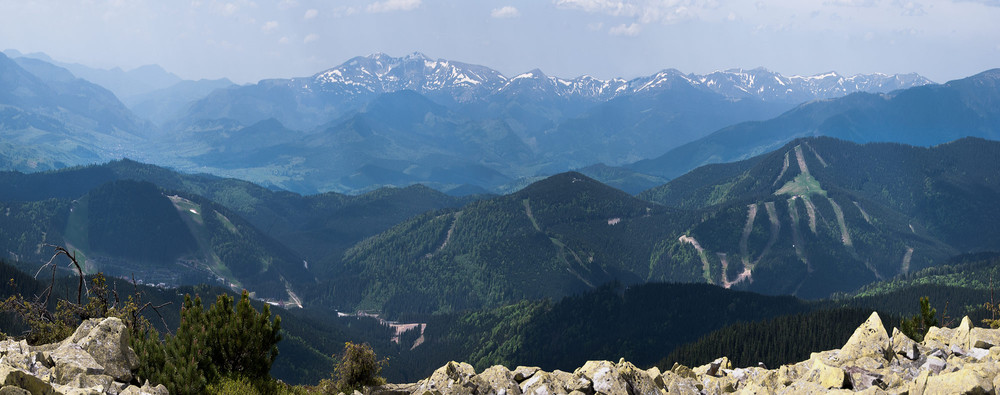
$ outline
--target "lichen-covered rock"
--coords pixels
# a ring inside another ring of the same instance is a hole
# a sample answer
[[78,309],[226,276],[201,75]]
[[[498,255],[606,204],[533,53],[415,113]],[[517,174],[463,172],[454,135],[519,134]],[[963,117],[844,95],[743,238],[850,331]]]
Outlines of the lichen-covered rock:
[[141,387],[131,386],[124,389],[119,395],[169,395],[169,393],[165,386],[161,385],[152,386],[147,380]]
[[32,346],[23,341],[0,340],[0,394],[10,393],[51,394],[119,394],[123,393],[164,395],[168,392],[164,386],[131,387],[126,383],[132,379],[131,371],[139,364],[135,354],[128,346],[128,330],[118,318],[86,320],[67,338],[59,342],[44,345]]
[[[608,361],[589,361],[573,373],[558,371],[546,372],[534,367],[518,367],[512,372],[501,366],[491,367],[478,376],[469,365],[452,362],[436,371],[429,379],[405,387],[413,394],[516,394],[577,395],[612,394],[631,395],[694,394],[817,394],[824,393],[903,394],[995,393],[1000,386],[1000,346],[1000,329],[974,328],[967,317],[958,328],[931,328],[923,342],[918,343],[894,329],[890,339],[876,314],[872,314],[854,333],[843,348],[811,353],[809,359],[768,370],[764,367],[742,367],[733,369],[725,357],[693,369],[677,364],[664,373],[655,368],[644,370],[623,359],[616,364]],[[0,352],[6,348],[19,348],[17,344],[0,342]]]
[[0,395],[31,395],[31,392],[27,390],[13,386],[4,386],[0,388]]
[[512,372],[505,367],[500,365],[496,365],[486,369],[472,380],[477,386],[478,394],[487,395],[521,395],[520,388],[515,380]]
[[47,395],[56,393],[51,384],[39,378],[34,376],[29,373],[0,363],[0,384],[6,386],[19,388],[27,390],[32,394],[42,394]]
[[512,371],[515,381],[520,382],[525,380],[529,378],[538,371],[541,369],[538,367],[518,366]]
[[553,375],[547,372],[539,371],[534,374],[528,379],[520,383],[520,389],[522,394],[529,395],[567,395],[568,391],[563,386],[561,382]]
[[946,349],[953,336],[953,329],[949,328],[934,327],[930,327],[924,337],[923,344],[930,349]]
[[620,375],[616,366],[608,361],[589,361],[576,371],[576,373],[588,378],[592,381],[595,393],[602,394],[627,394],[627,383]]
[[477,387],[471,380],[476,374],[474,368],[467,363],[450,361],[444,366],[434,371],[431,377],[420,383],[417,393],[422,393],[425,391],[439,391],[442,393],[461,395],[474,393]]
[[119,381],[126,382],[131,381],[132,377],[131,370],[136,369],[139,364],[137,354],[129,347],[130,337],[129,330],[119,318],[113,317],[101,320],[86,334],[75,343],[85,350],[99,363],[105,367],[105,373]]
[[842,388],[847,388],[850,386],[845,384],[849,382],[848,377],[844,370],[838,367],[830,366],[820,361],[815,361],[812,368],[808,373],[798,381],[806,381],[818,384],[822,387],[827,389]]
[[992,381],[985,378],[973,370],[963,370],[929,377],[928,378],[923,394],[984,394],[993,393],[994,388]]
[[570,373],[558,370],[552,372],[553,378],[567,391],[571,393],[577,391],[584,393],[593,393],[593,386],[591,380],[579,374]]
[[884,351],[890,347],[889,337],[877,313],[873,312],[869,318],[858,328],[854,332],[847,342],[841,349],[837,356],[840,361],[847,361],[856,359],[867,356],[884,358]]
[[891,347],[893,352],[900,357],[904,357],[910,360],[914,360],[918,359],[921,353],[918,343],[908,337],[897,328],[893,328],[891,339]]
[[631,363],[623,360],[620,360],[616,367],[620,375],[627,384],[631,394],[636,395],[658,395],[660,389],[653,377],[645,370],[640,369]]
[[73,343],[64,343],[58,348],[48,353],[47,357],[54,365],[52,372],[52,382],[58,384],[65,385],[82,375],[99,375],[103,374],[105,370],[103,366],[96,361],[93,357],[77,344]]

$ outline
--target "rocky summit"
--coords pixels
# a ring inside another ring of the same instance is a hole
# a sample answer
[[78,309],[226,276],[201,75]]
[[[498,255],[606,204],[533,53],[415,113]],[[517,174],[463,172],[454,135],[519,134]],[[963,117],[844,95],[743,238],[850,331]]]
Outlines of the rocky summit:
[[1000,385],[1000,346],[1000,329],[975,328],[967,316],[957,328],[930,328],[923,342],[917,343],[894,328],[890,337],[877,313],[873,313],[853,334],[842,348],[814,353],[807,360],[770,369],[759,367],[733,368],[727,357],[721,357],[708,364],[692,368],[676,364],[669,371],[661,372],[658,368],[640,369],[629,362],[590,361],[572,373],[560,371],[547,372],[535,367],[518,367],[512,371],[502,366],[493,366],[477,374],[472,366],[466,363],[450,362],[437,370],[428,378],[412,384],[390,384],[370,390],[374,394],[395,395],[462,394],[551,394],[580,395],[604,394],[625,395],[668,394],[795,394],[860,392],[871,394],[994,394]]
[[24,341],[5,340],[0,342],[0,394],[68,394],[166,395],[168,391],[162,385],[152,386],[147,383],[141,387],[129,383],[135,381],[131,371],[138,367],[139,362],[135,353],[129,346],[129,331],[119,318],[95,318],[83,322],[71,336],[58,343],[35,346],[30,346]]

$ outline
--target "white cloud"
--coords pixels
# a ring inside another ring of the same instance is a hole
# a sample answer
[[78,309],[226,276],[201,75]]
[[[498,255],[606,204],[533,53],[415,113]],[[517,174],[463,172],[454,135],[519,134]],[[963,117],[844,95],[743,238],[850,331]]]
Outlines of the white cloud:
[[409,11],[418,8],[422,2],[421,0],[386,0],[369,4],[366,10],[371,13],[375,13],[399,11]]
[[278,43],[281,44],[288,44],[289,42],[289,40],[287,36],[285,36],[280,39],[279,39]]
[[519,16],[520,14],[518,9],[512,6],[504,6],[504,7],[493,9],[491,12],[491,16],[494,18],[514,18]]
[[262,25],[261,30],[265,32],[271,32],[278,28],[280,24],[276,21],[268,21]]
[[637,22],[645,24],[652,23],[674,23],[696,17],[698,10],[718,8],[718,3],[714,0],[703,1],[693,0],[633,0],[629,1],[619,0],[553,0],[558,7],[582,10],[589,13],[601,13],[617,17],[625,17],[634,18]]
[[296,0],[283,0],[278,3],[278,8],[284,10],[290,9],[298,6],[299,2]]
[[824,5],[828,5],[850,7],[874,7],[878,1],[874,0],[828,0],[824,2]]
[[316,41],[319,39],[319,35],[314,33],[310,33],[312,34],[308,34],[303,40],[303,43],[308,43]]
[[318,16],[319,11],[316,9],[310,9],[305,12],[305,13],[303,17],[305,19],[312,19]]
[[912,1],[908,1],[896,0],[893,5],[901,9],[902,15],[911,16],[917,16],[926,15],[926,11],[924,9],[922,4]]
[[226,16],[230,16],[234,14],[239,10],[239,6],[233,3],[227,3],[223,5],[222,6],[220,10],[222,14]]
[[641,29],[640,25],[636,23],[632,23],[628,25],[622,24],[618,26],[613,27],[609,29],[609,34],[614,35],[634,36],[638,35]]

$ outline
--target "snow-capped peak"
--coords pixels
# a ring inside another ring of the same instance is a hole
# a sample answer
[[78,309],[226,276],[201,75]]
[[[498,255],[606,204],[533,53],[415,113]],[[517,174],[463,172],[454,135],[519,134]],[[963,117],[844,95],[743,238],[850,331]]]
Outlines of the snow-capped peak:
[[798,102],[840,96],[859,91],[884,92],[930,83],[927,79],[915,74],[891,75],[877,73],[845,77],[833,71],[810,76],[785,76],[761,67],[751,69],[733,68],[701,75],[683,73],[675,69],[665,69],[649,76],[626,80],[618,78],[605,81],[586,74],[572,79],[548,76],[538,69],[519,74],[509,79],[497,71],[487,67],[440,59],[433,59],[418,51],[398,58],[382,53],[353,58],[336,67],[317,74],[308,79],[297,79],[302,89],[319,89],[327,93],[344,95],[373,94],[409,89],[431,96],[460,102],[482,100],[491,95],[503,92],[527,92],[600,102],[624,95],[640,93],[653,93],[682,86],[689,86],[714,92],[734,99],[751,98],[768,101]]

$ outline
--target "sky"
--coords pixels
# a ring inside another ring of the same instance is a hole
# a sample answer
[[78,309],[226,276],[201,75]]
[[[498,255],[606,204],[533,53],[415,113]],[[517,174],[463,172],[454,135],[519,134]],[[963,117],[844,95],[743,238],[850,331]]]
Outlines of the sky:
[[862,73],[918,73],[938,82],[966,77],[1000,65],[1000,0],[707,0],[275,0],[170,0],[0,0],[0,49],[15,49],[24,53],[43,52],[60,61],[81,63],[92,67],[129,69],[155,63],[185,79],[228,78],[242,84],[269,78],[305,77],[336,66],[351,58],[380,52],[399,57],[418,51],[429,57],[489,66],[510,77],[537,68],[549,75],[570,78],[586,74],[599,78],[634,78],[670,68],[697,75],[725,69],[762,67],[787,75],[811,75],[834,71],[846,75]]

